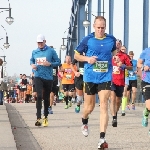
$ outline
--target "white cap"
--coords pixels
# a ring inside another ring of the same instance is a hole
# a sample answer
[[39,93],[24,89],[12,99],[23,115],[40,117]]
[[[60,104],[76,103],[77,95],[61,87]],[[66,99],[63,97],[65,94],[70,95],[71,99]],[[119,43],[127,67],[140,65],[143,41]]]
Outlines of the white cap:
[[44,35],[41,34],[37,36],[37,42],[43,42],[45,39]]

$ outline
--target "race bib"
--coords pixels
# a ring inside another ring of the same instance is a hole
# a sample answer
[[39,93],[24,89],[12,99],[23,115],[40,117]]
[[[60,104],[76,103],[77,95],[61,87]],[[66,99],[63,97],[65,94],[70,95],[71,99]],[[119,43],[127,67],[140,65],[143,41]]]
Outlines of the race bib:
[[84,72],[84,68],[79,68],[80,75],[81,73],[83,76]]
[[96,72],[108,72],[108,61],[98,61],[94,64],[93,69],[93,71]]
[[36,64],[39,65],[43,65],[43,61],[44,63],[46,61],[46,57],[42,57],[40,58],[36,58]]
[[113,66],[113,74],[120,74],[120,68],[117,66]]
[[71,73],[73,71],[69,68],[68,68],[66,69],[65,70],[66,73]]
[[53,76],[56,76],[56,69],[53,69]]
[[66,77],[67,80],[69,80],[73,77],[72,76],[71,74],[67,74]]

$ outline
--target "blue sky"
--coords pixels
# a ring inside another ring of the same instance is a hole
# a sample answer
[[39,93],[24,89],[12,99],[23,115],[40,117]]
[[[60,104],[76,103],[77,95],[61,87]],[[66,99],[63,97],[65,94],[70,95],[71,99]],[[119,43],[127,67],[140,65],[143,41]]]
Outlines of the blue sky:
[[[8,12],[0,13],[0,25],[4,26],[8,33],[9,38],[10,48],[6,50],[2,47],[5,40],[0,40],[0,47],[3,48],[6,56],[7,65],[7,69],[8,75],[14,75],[14,73],[21,74],[19,73],[24,73],[28,75],[31,73],[31,68],[29,62],[31,55],[32,50],[37,48],[36,42],[36,38],[38,34],[44,34],[47,41],[47,45],[53,45],[56,49],[57,53],[59,54],[60,45],[62,44],[62,37],[67,37],[67,31],[64,35],[64,33],[69,26],[69,21],[71,12],[72,0],[42,0],[44,1],[38,0],[9,0],[12,8],[12,16],[15,20],[13,24],[9,25],[5,22],[5,18],[8,16]],[[130,27],[129,32],[130,30],[129,37],[129,50],[133,50],[135,53],[135,57],[137,60],[142,50],[142,27],[143,29],[142,22],[142,8],[143,0],[131,0],[130,3]],[[123,0],[115,0],[114,13],[114,36],[123,40]],[[92,0],[92,13],[97,16],[97,0]],[[105,16],[107,20],[107,23],[109,23],[108,16],[108,7],[109,9],[108,1],[110,0],[105,0]],[[8,7],[8,0],[1,0],[1,7]],[[0,38],[5,38],[5,31],[0,26]],[[65,50],[62,53],[62,60],[65,55]],[[0,55],[4,54],[2,50],[0,50]],[[91,27],[91,32],[94,29]],[[108,32],[107,28],[105,32]],[[94,17],[92,17],[93,22]]]

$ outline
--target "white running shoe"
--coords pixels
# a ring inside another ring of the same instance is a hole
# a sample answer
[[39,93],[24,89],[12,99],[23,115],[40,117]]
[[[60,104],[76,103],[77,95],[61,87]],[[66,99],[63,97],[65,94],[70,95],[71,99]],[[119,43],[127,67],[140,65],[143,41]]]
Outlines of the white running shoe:
[[100,138],[98,144],[98,149],[101,149],[108,148],[108,144],[106,143],[106,139],[104,138]]
[[87,137],[89,133],[88,126],[89,125],[82,125],[81,130],[84,136]]

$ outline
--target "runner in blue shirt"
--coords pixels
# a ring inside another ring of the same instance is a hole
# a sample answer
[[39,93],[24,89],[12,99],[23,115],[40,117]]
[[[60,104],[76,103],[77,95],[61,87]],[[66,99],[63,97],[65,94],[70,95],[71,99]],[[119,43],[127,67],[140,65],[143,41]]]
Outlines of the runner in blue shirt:
[[[108,101],[110,94],[111,87],[112,73],[112,53],[116,53],[116,40],[114,36],[105,33],[106,25],[106,20],[105,18],[101,16],[97,16],[94,21],[94,25],[93,25],[95,32],[90,34],[82,39],[82,40],[77,47],[75,51],[75,59],[78,61],[85,62],[84,65],[84,70],[83,79],[85,84],[84,105],[82,120],[83,125],[81,128],[82,132],[85,137],[88,136],[88,116],[93,110],[95,106],[95,96],[97,91],[100,99],[100,139],[98,143],[98,149],[103,148],[107,148],[108,146],[105,139],[105,135],[107,127],[108,121]],[[85,56],[81,55],[85,52]]]
[[[145,48],[147,49],[143,50],[138,61],[138,68],[141,68],[142,72],[142,82],[141,84],[144,97],[145,101],[146,99],[145,104],[146,104],[145,107],[144,111],[143,111],[142,126],[147,127],[148,125],[148,118],[150,111],[150,48]],[[149,133],[150,135],[150,131],[149,129]]]
[[132,90],[132,97],[131,95],[132,100],[132,104],[130,105],[132,105],[132,109],[135,110],[135,103],[137,91],[137,60],[133,59],[134,55],[133,51],[130,51],[129,54],[131,61],[132,59],[133,70],[132,71],[128,71],[129,75],[129,84],[127,89],[127,93],[128,101],[127,109],[130,110],[129,99],[130,101],[130,93]]
[[56,51],[52,48],[47,46],[46,43],[45,37],[41,34],[37,36],[37,43],[38,47],[37,49],[32,51],[32,55],[30,61],[31,68],[35,70],[34,75],[34,81],[37,94],[37,104],[36,102],[37,108],[37,121],[35,122],[35,126],[41,126],[41,113],[42,104],[41,102],[43,98],[44,100],[44,114],[42,126],[48,126],[48,117],[47,119],[48,114],[48,110],[49,104],[50,94],[52,86],[53,78],[53,67],[56,67],[60,65],[60,60],[57,55]]

